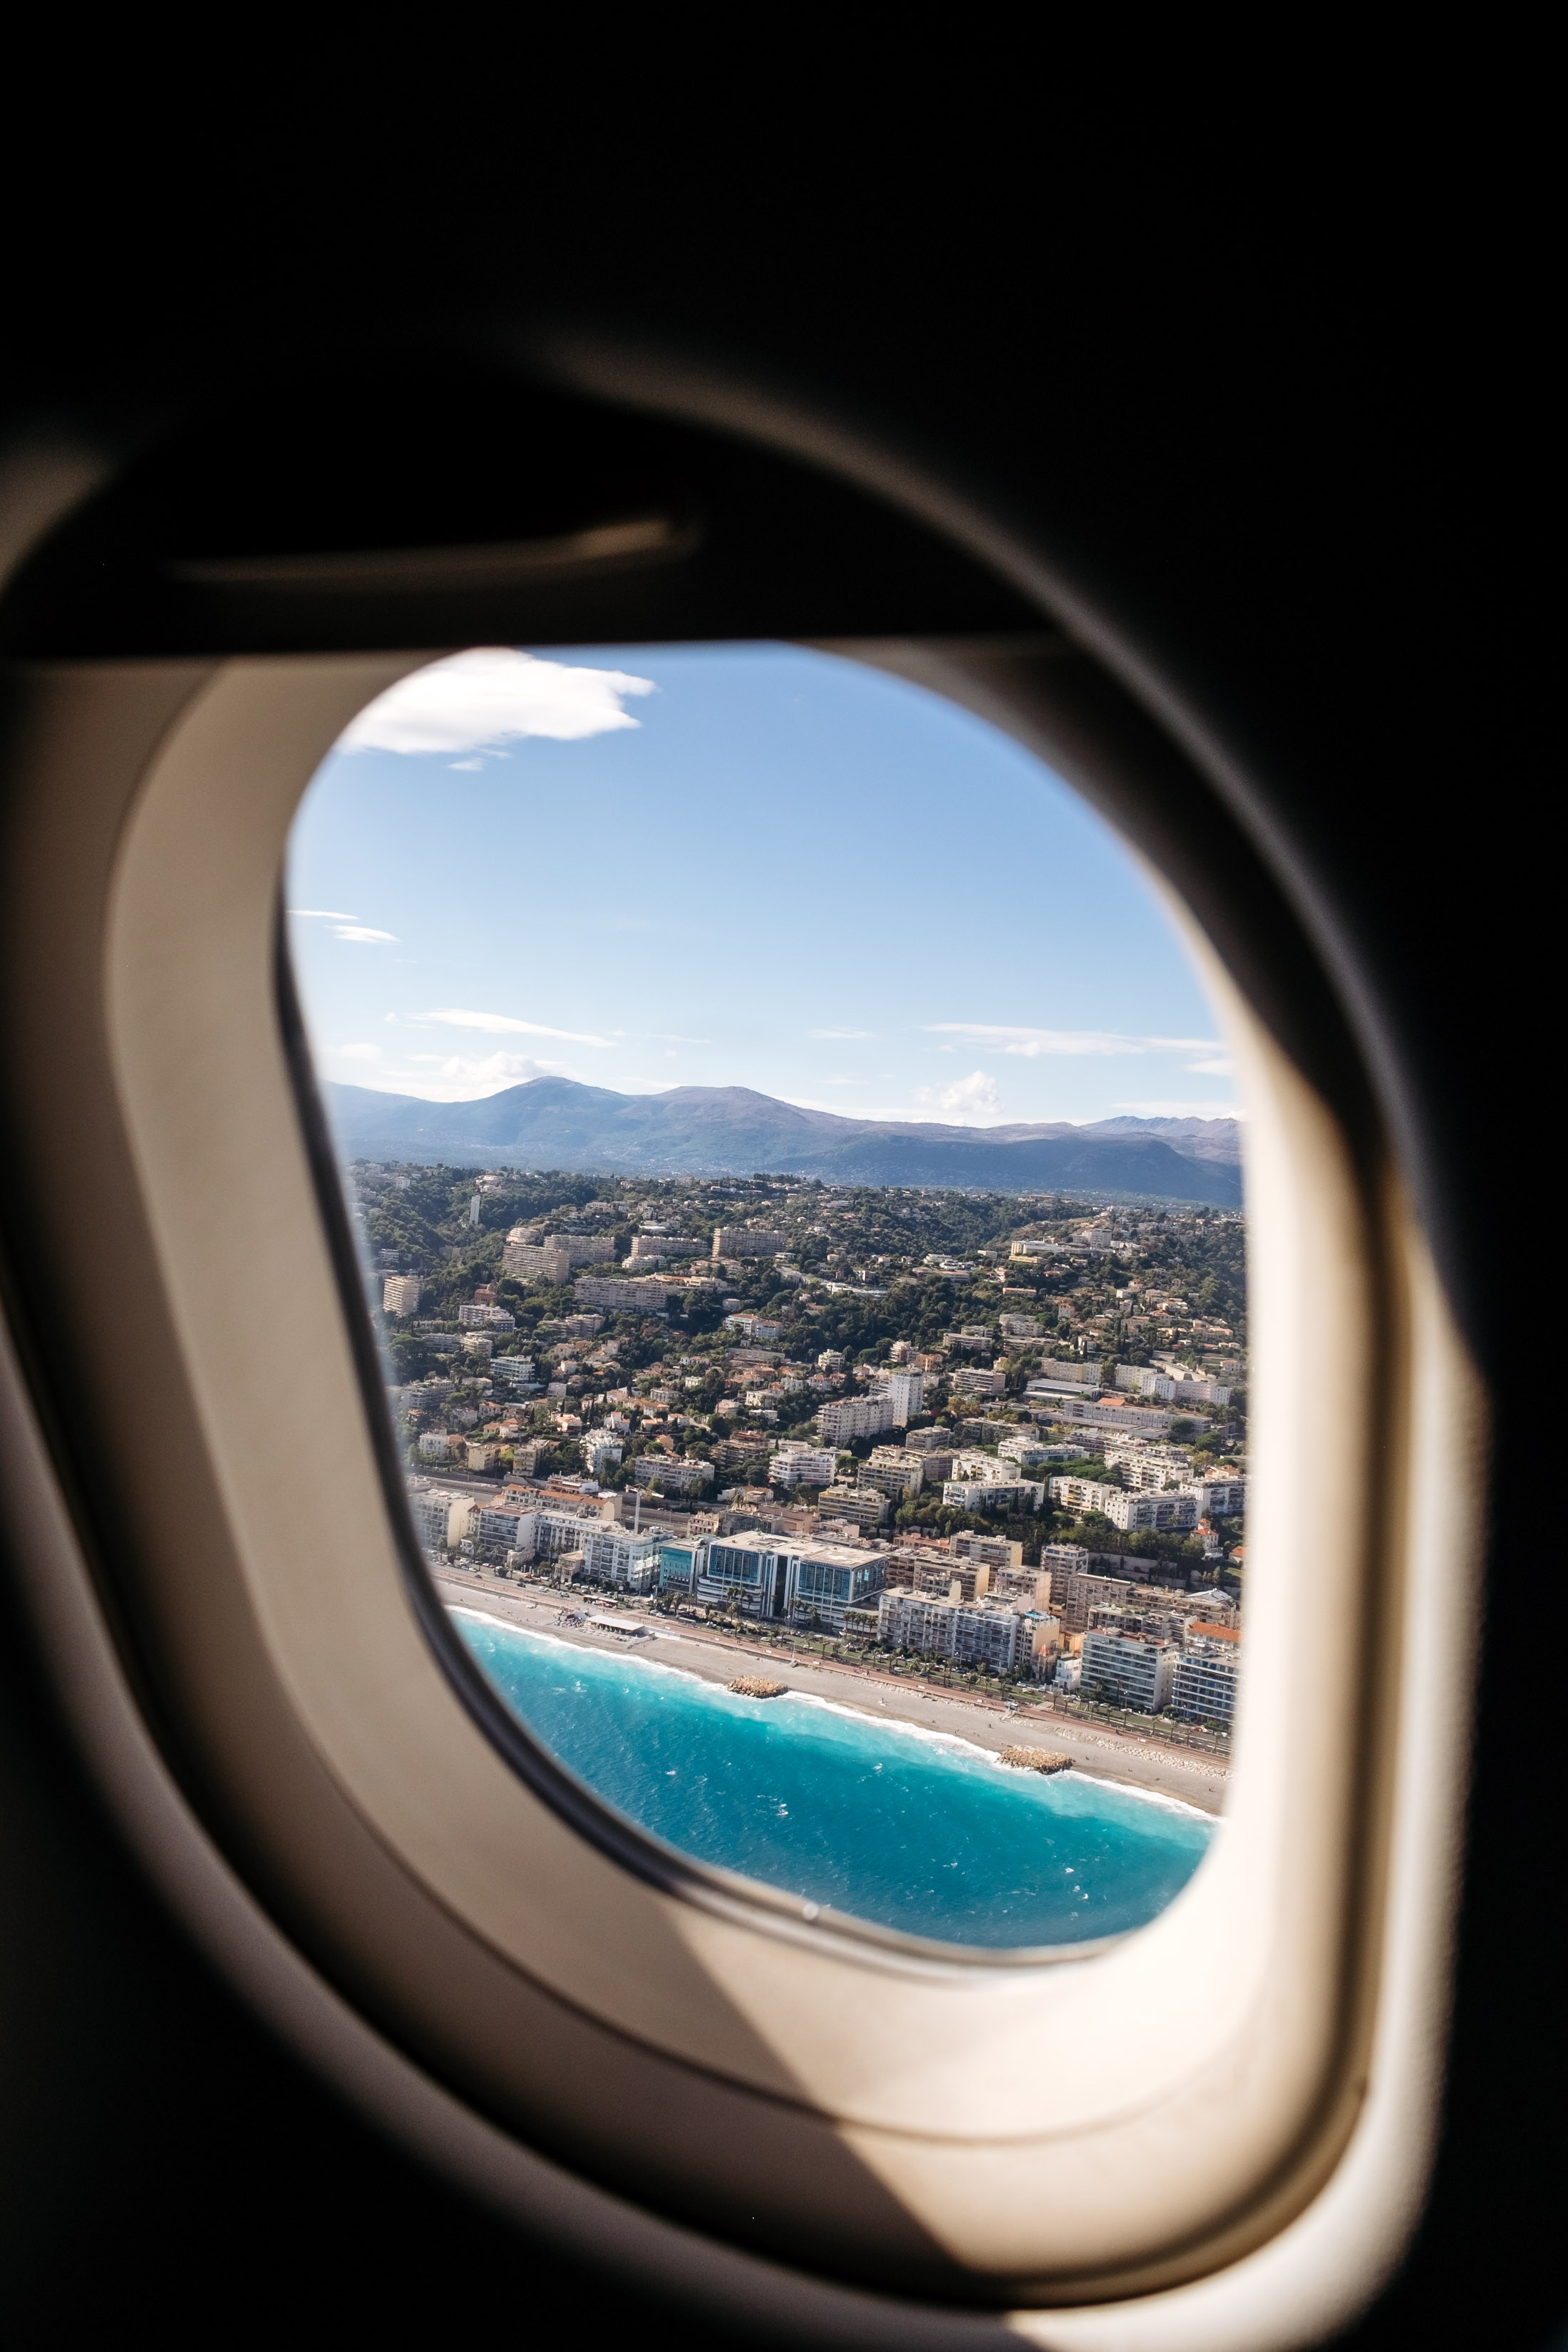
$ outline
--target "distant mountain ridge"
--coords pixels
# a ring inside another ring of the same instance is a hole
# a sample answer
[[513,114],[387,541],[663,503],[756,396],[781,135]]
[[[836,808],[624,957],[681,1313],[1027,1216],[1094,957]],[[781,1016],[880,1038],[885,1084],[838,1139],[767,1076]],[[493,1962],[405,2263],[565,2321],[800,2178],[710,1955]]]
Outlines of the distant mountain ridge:
[[322,1093],[342,1148],[353,1158],[440,1159],[456,1165],[509,1166],[620,1175],[797,1174],[830,1182],[1028,1192],[1052,1190],[1126,1193],[1236,1207],[1241,1202],[1239,1128],[1235,1120],[1116,1118],[1083,1127],[1063,1122],[984,1128],[867,1120],[799,1108],[744,1087],[676,1087],[661,1094],[628,1096],[557,1077],[540,1077],[476,1100],[441,1104],[329,1081]]

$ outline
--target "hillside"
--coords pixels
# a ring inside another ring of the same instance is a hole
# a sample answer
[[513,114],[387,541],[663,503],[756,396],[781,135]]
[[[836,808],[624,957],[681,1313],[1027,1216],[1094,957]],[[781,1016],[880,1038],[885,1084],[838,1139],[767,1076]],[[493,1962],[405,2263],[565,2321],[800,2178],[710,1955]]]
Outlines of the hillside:
[[791,1173],[838,1183],[1126,1193],[1238,1207],[1241,1198],[1238,1130],[1234,1121],[1113,1119],[1087,1127],[1064,1123],[981,1128],[862,1120],[805,1109],[743,1087],[679,1087],[656,1095],[631,1096],[547,1076],[466,1102],[440,1103],[331,1083],[323,1091],[341,1147],[349,1157],[441,1160],[447,1163],[648,1175]]

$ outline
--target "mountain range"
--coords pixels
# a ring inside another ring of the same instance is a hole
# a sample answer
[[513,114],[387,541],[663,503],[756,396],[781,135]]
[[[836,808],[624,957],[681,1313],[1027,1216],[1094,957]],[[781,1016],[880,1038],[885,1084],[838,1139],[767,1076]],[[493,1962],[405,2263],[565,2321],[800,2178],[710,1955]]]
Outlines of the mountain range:
[[547,1076],[467,1102],[439,1103],[331,1082],[323,1088],[329,1116],[346,1156],[619,1175],[748,1175],[760,1172],[812,1176],[829,1183],[1130,1194],[1233,1207],[1241,1205],[1240,1129],[1234,1119],[1118,1118],[1079,1127],[1065,1122],[973,1127],[862,1119],[800,1108],[744,1087],[682,1087],[636,1097]]

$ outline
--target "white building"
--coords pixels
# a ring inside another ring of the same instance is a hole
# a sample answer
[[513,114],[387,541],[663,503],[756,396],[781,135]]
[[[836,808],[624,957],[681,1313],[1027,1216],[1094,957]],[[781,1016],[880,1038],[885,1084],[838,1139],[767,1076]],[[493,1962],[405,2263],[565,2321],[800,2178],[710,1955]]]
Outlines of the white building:
[[775,1448],[770,1456],[769,1472],[771,1483],[789,1486],[806,1485],[825,1486],[833,1483],[838,1474],[837,1451],[830,1447],[815,1447],[800,1443],[787,1443]]
[[1174,1380],[1153,1367],[1133,1367],[1118,1363],[1114,1370],[1115,1387],[1121,1391],[1145,1394],[1168,1402],[1175,1397],[1177,1385]]
[[455,1548],[470,1535],[478,1508],[472,1497],[437,1487],[415,1486],[409,1492],[409,1506],[416,1533],[423,1547],[433,1549]]
[[1170,1700],[1180,1653],[1174,1644],[1140,1633],[1098,1629],[1084,1633],[1081,1656],[1083,1695],[1116,1706],[1156,1713],[1163,1711]]
[[984,1664],[1002,1674],[1026,1671],[1033,1662],[1037,1629],[1034,1622],[1016,1610],[979,1599],[973,1602],[932,1597],[900,1589],[883,1591],[879,1603],[879,1640],[887,1647],[918,1654],[942,1658],[958,1664]]
[[921,1370],[900,1366],[877,1378],[876,1393],[887,1397],[892,1410],[892,1426],[903,1429],[922,1408],[926,1375]]
[[1000,1369],[964,1366],[959,1369],[951,1377],[950,1387],[953,1397],[998,1396],[1005,1394],[1005,1372]]
[[630,1257],[631,1261],[673,1258],[700,1255],[703,1246],[699,1240],[645,1231],[633,1237]]
[[643,1487],[657,1482],[664,1492],[682,1494],[698,1490],[711,1481],[713,1466],[705,1460],[655,1454],[635,1457],[633,1472],[634,1484]]
[[849,1398],[823,1404],[816,1417],[823,1444],[841,1448],[856,1438],[880,1434],[895,1426],[893,1402],[889,1394],[882,1393],[861,1398]]
[[968,1511],[1002,1513],[1007,1515],[1039,1511],[1046,1498],[1046,1487],[1042,1483],[1018,1479],[1011,1475],[1003,1478],[992,1477],[983,1481],[950,1480],[943,1483],[942,1496],[944,1506]]
[[881,1446],[874,1449],[869,1460],[858,1472],[858,1484],[874,1487],[890,1497],[903,1497],[918,1493],[922,1486],[924,1475],[924,1457],[901,1446]]
[[1172,1698],[1173,1712],[1182,1718],[1230,1726],[1234,1720],[1240,1664],[1239,1630],[1215,1623],[1192,1627],[1175,1671]]
[[1213,1475],[1201,1477],[1192,1482],[1186,1490],[1196,1499],[1201,1514],[1207,1517],[1232,1516],[1245,1512],[1247,1482],[1244,1477]]
[[1047,1444],[1032,1434],[1023,1433],[1004,1438],[998,1442],[997,1452],[999,1458],[1010,1461],[1021,1468],[1067,1456],[1068,1448]]
[[1102,1451],[1107,1469],[1121,1468],[1124,1483],[1140,1491],[1160,1491],[1169,1487],[1187,1488],[1192,1483],[1192,1456],[1182,1448],[1134,1440],[1108,1440]]
[[415,1313],[419,1304],[422,1288],[421,1279],[418,1276],[404,1275],[385,1277],[383,1288],[383,1312],[402,1317]]
[[1139,1493],[1102,1482],[1058,1475],[1049,1481],[1050,1497],[1081,1512],[1097,1512],[1121,1530],[1184,1530],[1195,1527],[1200,1507],[1191,1493]]

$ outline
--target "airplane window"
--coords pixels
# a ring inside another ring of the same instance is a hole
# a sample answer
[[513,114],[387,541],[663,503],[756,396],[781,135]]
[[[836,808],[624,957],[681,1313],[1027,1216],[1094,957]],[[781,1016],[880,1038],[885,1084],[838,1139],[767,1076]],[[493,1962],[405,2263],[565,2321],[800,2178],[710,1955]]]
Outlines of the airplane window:
[[1247,1336],[1240,1108],[1214,1013],[1177,929],[1138,865],[1079,798],[1008,736],[920,687],[828,652],[769,645],[469,650],[413,672],[360,713],[318,771],[292,827],[286,877],[288,960],[374,1337],[411,1560],[455,1676],[502,1701],[531,1750],[641,1850],[826,1920],[993,1953],[1080,1945],[1143,1926],[1180,1894],[1213,1843],[1225,1803],[1245,1628]]

